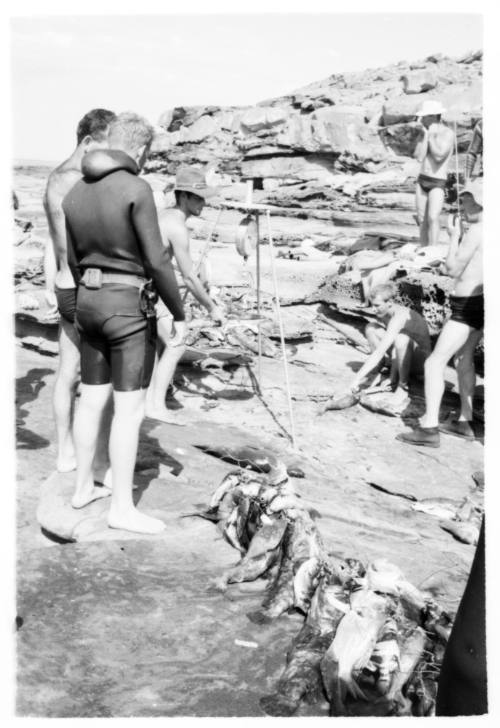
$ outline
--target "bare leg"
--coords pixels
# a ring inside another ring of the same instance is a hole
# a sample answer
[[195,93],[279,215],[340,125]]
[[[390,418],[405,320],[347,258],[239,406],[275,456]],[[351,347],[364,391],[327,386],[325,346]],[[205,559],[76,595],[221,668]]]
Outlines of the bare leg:
[[147,416],[167,421],[172,420],[172,413],[165,407],[165,398],[168,387],[172,381],[178,363],[186,349],[186,346],[173,347],[169,346],[169,341],[171,333],[171,319],[167,317],[158,318],[157,325],[158,335],[165,345],[165,349],[156,363],[150,387],[147,396],[146,412]]
[[458,420],[471,422],[473,419],[473,399],[476,380],[474,362],[474,352],[483,332],[473,329],[470,333],[465,344],[457,353],[454,360],[458,378],[458,384],[461,403],[461,412]]
[[78,334],[73,324],[61,318],[59,333],[59,364],[53,394],[53,405],[57,436],[57,471],[62,472],[68,472],[75,469],[76,465],[75,453],[72,432],[72,414],[74,402],[74,391],[78,376],[80,363],[79,342]]
[[401,333],[396,336],[394,347],[395,357],[397,364],[397,369],[398,381],[396,389],[392,398],[394,402],[404,402],[408,397],[408,388],[410,371],[413,352],[413,341],[405,334]]
[[440,406],[444,390],[444,375],[446,366],[450,359],[464,346],[471,331],[467,325],[454,321],[448,321],[443,328],[437,342],[434,350],[425,363],[425,391],[426,411],[420,421],[422,428],[438,427]]
[[428,194],[427,216],[428,222],[428,241],[430,245],[434,245],[439,242],[440,224],[440,215],[444,201],[444,190],[440,188],[433,188]]
[[82,384],[80,400],[75,415],[74,434],[77,464],[76,485],[72,503],[73,508],[81,508],[96,499],[110,494],[110,490],[106,488],[95,488],[94,481],[93,464],[95,456],[99,431],[104,410],[110,395],[111,384],[95,385],[88,385]]
[[416,184],[416,212],[417,222],[420,228],[420,242],[421,246],[426,246],[428,243],[428,229],[427,206],[427,193],[424,192],[419,183]]
[[113,415],[113,400],[111,394],[105,406],[101,421],[101,424],[98,436],[96,452],[93,467],[95,479],[97,482],[101,483],[110,488],[112,487],[112,482],[109,455],[109,442],[110,432]]
[[368,323],[365,328],[365,335],[368,341],[370,348],[372,352],[376,349],[382,338],[386,330],[380,325],[373,323]]
[[114,391],[114,413],[110,437],[110,454],[113,484],[111,505],[108,517],[108,526],[140,533],[153,534],[159,533],[165,529],[165,524],[160,520],[146,515],[137,510],[132,500],[133,477],[138,445],[140,426],[144,416],[146,390],[138,390],[125,392]]

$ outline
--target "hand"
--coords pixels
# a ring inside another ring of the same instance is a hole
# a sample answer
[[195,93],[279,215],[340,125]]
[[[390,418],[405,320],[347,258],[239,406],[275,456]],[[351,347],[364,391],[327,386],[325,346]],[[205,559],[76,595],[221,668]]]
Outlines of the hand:
[[220,306],[214,305],[210,312],[210,317],[216,324],[221,326],[225,323],[226,317]]
[[57,299],[55,293],[53,289],[46,289],[44,294],[46,302],[49,308],[48,315],[54,315],[57,313],[58,309]]
[[168,343],[169,346],[174,347],[182,346],[185,342],[187,336],[188,330],[187,321],[173,321],[173,329],[174,335],[170,339]]

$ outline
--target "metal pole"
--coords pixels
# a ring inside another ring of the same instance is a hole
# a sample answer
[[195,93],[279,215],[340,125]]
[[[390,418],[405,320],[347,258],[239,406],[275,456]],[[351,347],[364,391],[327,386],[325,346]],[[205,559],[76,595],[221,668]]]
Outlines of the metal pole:
[[278,286],[274,257],[274,251],[271,231],[270,216],[269,209],[266,212],[268,228],[269,246],[270,251],[271,265],[278,320],[283,360],[284,371],[286,390],[289,412],[291,431],[292,448],[296,450],[296,445],[294,421],[290,387],[286,352],[285,345],[284,332],[280,306]]
[[261,372],[262,350],[261,325],[261,308],[260,285],[260,237],[259,214],[260,213],[256,212],[256,228],[257,232],[256,253],[256,297],[258,321],[258,378],[257,376],[259,387],[261,387]]

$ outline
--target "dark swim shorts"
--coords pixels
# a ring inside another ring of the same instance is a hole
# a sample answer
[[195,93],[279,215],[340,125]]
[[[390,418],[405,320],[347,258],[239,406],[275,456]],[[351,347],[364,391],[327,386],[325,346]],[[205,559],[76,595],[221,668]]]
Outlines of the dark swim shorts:
[[75,323],[76,305],[77,289],[73,288],[63,289],[56,287],[54,290],[58,306],[59,315],[73,325]]
[[424,192],[429,193],[433,189],[438,188],[445,190],[447,182],[446,179],[436,178],[424,174],[420,174],[417,181],[421,188]]
[[156,320],[154,316],[149,318],[141,311],[139,288],[115,283],[103,285],[100,289],[87,289],[83,284],[79,285],[76,318],[76,324],[81,340],[81,383],[93,385],[111,383],[116,391],[133,391],[149,387],[154,364],[156,345]]
[[484,296],[482,294],[474,296],[469,296],[461,297],[450,295],[451,320],[468,325],[469,327],[480,330],[484,327]]

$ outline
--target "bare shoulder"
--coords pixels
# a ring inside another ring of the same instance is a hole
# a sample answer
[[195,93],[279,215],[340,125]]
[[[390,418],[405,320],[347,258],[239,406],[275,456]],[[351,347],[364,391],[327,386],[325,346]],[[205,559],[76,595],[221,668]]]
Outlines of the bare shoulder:
[[64,162],[50,173],[45,191],[44,202],[46,206],[53,207],[61,204],[64,197],[82,177],[81,171],[73,166],[69,166]]
[[173,208],[169,208],[162,211],[159,216],[159,221],[161,229],[170,237],[186,236],[188,232],[185,222],[180,215],[178,211]]
[[470,225],[465,234],[463,242],[478,248],[482,247],[483,237],[483,232],[482,223],[481,222]]

